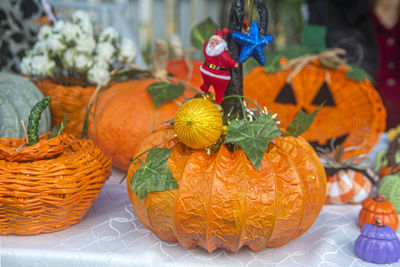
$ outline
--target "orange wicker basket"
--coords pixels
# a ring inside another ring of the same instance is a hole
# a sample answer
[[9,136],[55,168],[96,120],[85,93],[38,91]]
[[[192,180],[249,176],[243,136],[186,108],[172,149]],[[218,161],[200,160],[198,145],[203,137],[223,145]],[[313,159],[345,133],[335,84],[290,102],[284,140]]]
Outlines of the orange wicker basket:
[[346,75],[348,68],[343,68],[336,70],[324,67],[316,60],[304,66],[291,82],[287,82],[289,75],[293,74],[293,69],[279,71],[272,73],[268,73],[261,67],[254,68],[252,72],[244,78],[244,95],[258,102],[259,106],[265,106],[273,113],[278,113],[278,117],[283,128],[287,127],[300,110],[310,113],[316,110],[324,101],[328,100],[318,113],[312,125],[302,136],[314,146],[330,150],[339,145],[343,145],[345,149],[344,160],[360,155],[367,154],[376,144],[381,134],[385,131],[386,123],[386,111],[379,95],[368,80],[360,81],[349,79]]
[[0,138],[0,235],[16,234],[21,235],[28,235],[53,232],[64,229],[80,221],[97,197],[106,179],[110,176],[111,160],[104,155],[90,140],[77,140],[71,135],[63,134],[47,141],[47,134],[41,136],[38,143],[29,147],[20,147],[26,141],[22,139]]
[[60,124],[64,116],[64,112],[67,112],[67,124],[65,130],[66,133],[70,133],[76,137],[80,137],[82,132],[84,122],[87,108],[90,98],[95,90],[95,86],[84,87],[80,86],[65,86],[55,83],[51,79],[47,78],[35,82],[36,85],[45,96],[50,96],[52,101],[49,105],[51,113],[52,122],[52,126]]

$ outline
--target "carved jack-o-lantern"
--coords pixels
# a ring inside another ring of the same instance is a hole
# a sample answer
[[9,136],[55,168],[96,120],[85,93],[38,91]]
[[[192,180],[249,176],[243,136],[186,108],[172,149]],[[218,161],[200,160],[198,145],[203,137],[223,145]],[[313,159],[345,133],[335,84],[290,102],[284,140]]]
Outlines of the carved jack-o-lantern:
[[265,106],[273,113],[277,113],[283,127],[286,127],[300,110],[310,113],[314,111],[324,102],[324,105],[316,117],[312,125],[302,136],[314,146],[329,148],[339,145],[346,147],[357,147],[357,149],[345,152],[345,159],[361,154],[367,153],[376,143],[380,134],[385,130],[385,119],[386,113],[379,95],[368,80],[360,82],[346,77],[347,68],[341,68],[337,70],[324,67],[316,59],[307,64],[288,83],[288,76],[293,73],[293,69],[283,70],[272,73],[266,73],[263,67],[256,67],[244,80],[244,95],[258,102],[259,106]]

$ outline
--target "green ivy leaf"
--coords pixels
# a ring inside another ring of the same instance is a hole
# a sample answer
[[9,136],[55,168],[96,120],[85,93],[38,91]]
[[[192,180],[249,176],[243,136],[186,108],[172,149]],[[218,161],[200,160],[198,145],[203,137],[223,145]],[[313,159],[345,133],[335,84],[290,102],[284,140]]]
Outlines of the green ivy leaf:
[[204,41],[207,40],[214,34],[218,27],[212,20],[211,18],[208,18],[203,21],[192,28],[191,33],[191,41],[193,46],[198,49],[202,49],[203,47]]
[[160,83],[155,83],[150,85],[147,89],[150,94],[151,95],[153,100],[156,107],[158,107],[167,102],[171,100],[173,100],[180,96],[184,91],[185,90],[184,86],[180,83],[179,84],[175,84],[164,82],[158,82]]
[[297,136],[301,135],[304,132],[310,127],[313,122],[315,118],[315,117],[324,104],[323,104],[319,106],[319,108],[312,113],[308,114],[302,110],[298,113],[294,119],[288,126],[286,130],[290,135]]
[[352,70],[347,71],[346,76],[347,78],[358,81],[362,82],[365,79],[367,79],[371,81],[372,82],[374,81],[373,77],[363,69],[358,66],[351,64],[350,63],[351,69]]
[[163,191],[178,188],[178,185],[172,174],[167,162],[171,152],[171,149],[164,148],[160,148],[152,147],[148,152],[145,164],[140,168],[132,175],[131,186],[134,191],[139,198],[142,199],[149,193],[155,191]]
[[66,120],[67,114],[65,111],[64,116],[62,122],[59,124],[61,125],[57,125],[54,127],[53,128],[50,135],[49,135],[48,139],[51,139],[57,136],[58,135],[62,134],[63,130],[64,130],[66,125]]
[[263,156],[265,152],[267,146],[270,141],[282,134],[272,117],[267,115],[263,115],[257,119],[253,121],[235,120],[231,121],[228,130],[225,141],[225,143],[230,143],[235,144],[241,147],[255,168],[258,169],[260,168]]

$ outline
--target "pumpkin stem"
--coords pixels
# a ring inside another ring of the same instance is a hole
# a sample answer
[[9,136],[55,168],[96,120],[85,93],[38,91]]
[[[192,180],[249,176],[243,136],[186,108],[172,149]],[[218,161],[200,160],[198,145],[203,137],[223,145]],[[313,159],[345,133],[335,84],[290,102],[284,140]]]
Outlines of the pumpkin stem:
[[381,196],[383,195],[379,193],[374,197],[374,201],[379,202],[383,202],[385,200],[383,196]]
[[28,140],[28,146],[30,146],[35,144],[40,141],[39,140],[38,130],[38,126],[41,116],[42,113],[51,101],[49,96],[47,96],[37,103],[35,104],[31,110],[29,117],[27,129]]
[[377,227],[381,228],[386,226],[384,225],[381,218],[379,217],[377,217],[375,221],[374,227]]
[[154,53],[153,54],[153,62],[151,71],[153,75],[156,79],[165,80],[167,79],[167,67],[169,51],[168,48],[168,44],[165,40],[159,39],[160,40],[156,40]]
[[335,154],[334,158],[337,163],[342,163],[343,159],[344,151],[344,147],[340,145],[338,146],[336,146]]

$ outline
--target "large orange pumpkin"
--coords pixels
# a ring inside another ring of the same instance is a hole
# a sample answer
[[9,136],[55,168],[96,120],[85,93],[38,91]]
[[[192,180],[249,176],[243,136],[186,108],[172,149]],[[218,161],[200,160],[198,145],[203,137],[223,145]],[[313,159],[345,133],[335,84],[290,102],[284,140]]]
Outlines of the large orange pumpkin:
[[[174,118],[176,112],[180,104],[185,98],[193,96],[197,91],[188,88],[184,93],[184,97],[180,97],[175,101],[170,101],[156,108],[150,95],[147,90],[148,86],[159,81],[152,79],[136,79],[120,83],[117,83],[102,93],[99,98],[96,107],[91,107],[95,117],[89,116],[89,128],[88,135],[103,152],[108,156],[112,158],[113,165],[122,170],[127,171],[130,159],[136,150],[137,146],[142,139],[154,131],[164,126],[163,122]],[[188,69],[183,60],[171,60],[169,71],[176,73],[175,77],[183,80],[187,77]],[[193,71],[191,79],[189,76],[189,83],[193,82],[193,86],[198,86],[201,75]],[[193,70],[200,63],[194,62]]]
[[235,253],[243,246],[247,246],[253,251],[259,251],[267,247],[279,247],[300,236],[311,226],[318,215],[325,201],[326,179],[323,167],[311,146],[301,137],[282,136],[275,139],[267,147],[260,169],[256,170],[241,148],[231,153],[224,144],[216,153],[209,155],[203,150],[191,150],[178,140],[173,129],[162,129],[146,137],[138,148],[137,155],[156,145],[173,149],[167,162],[180,188],[164,191],[152,192],[140,200],[130,186],[133,173],[141,166],[137,161],[131,164],[127,176],[127,188],[130,200],[140,221],[162,239],[172,242],[178,242],[184,247],[189,249],[199,246],[211,252],[220,246]]
[[325,101],[325,105],[317,115],[312,125],[302,136],[314,146],[326,148],[342,145],[346,147],[357,147],[344,153],[344,159],[367,153],[376,143],[380,135],[385,129],[385,123],[386,113],[379,95],[368,80],[360,82],[346,77],[347,68],[341,68],[337,70],[324,67],[315,59],[309,63],[288,83],[286,82],[293,69],[279,71],[272,73],[266,73],[263,67],[256,67],[244,80],[244,95],[258,102],[259,106],[265,106],[273,113],[277,113],[284,129],[301,109],[309,113],[314,111]]

